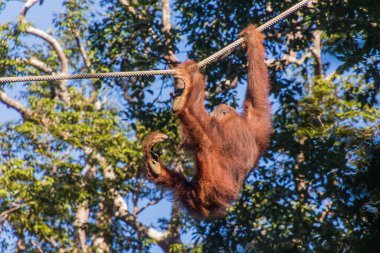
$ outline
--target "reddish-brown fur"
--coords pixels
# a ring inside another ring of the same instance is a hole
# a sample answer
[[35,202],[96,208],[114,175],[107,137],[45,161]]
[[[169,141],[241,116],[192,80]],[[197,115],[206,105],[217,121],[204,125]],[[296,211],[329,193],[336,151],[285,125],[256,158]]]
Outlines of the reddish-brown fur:
[[250,170],[256,166],[260,155],[266,150],[271,130],[270,107],[268,96],[269,91],[268,72],[264,62],[264,48],[262,43],[263,37],[252,25],[243,30],[248,59],[248,86],[242,114],[240,115],[232,108],[224,104],[220,105],[210,114],[205,110],[204,101],[205,77],[200,72],[195,62],[187,61],[179,66],[180,71],[179,78],[183,80],[185,88],[180,100],[184,104],[175,106],[175,115],[180,121],[182,136],[183,147],[194,155],[196,170],[194,176],[189,182],[182,173],[166,168],[153,150],[155,144],[164,140],[166,136],[158,132],[152,133],[144,142],[144,151],[147,163],[147,177],[157,184],[173,191],[175,198],[181,202],[191,214],[201,218],[223,215],[227,207],[237,198],[243,182]]

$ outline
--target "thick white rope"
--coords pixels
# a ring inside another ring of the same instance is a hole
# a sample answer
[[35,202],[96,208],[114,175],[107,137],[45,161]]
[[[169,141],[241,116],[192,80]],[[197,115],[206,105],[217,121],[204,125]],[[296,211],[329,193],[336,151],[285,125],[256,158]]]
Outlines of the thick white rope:
[[[26,82],[37,81],[49,81],[62,80],[85,79],[103,78],[120,77],[142,76],[159,75],[171,75],[175,74],[176,70],[174,69],[169,69],[165,70],[157,70],[137,71],[119,72],[99,73],[67,74],[46,75],[42,76],[31,76],[9,77],[4,77],[0,78],[0,83]],[[245,38],[241,38],[236,41],[232,43],[198,63],[198,67],[203,67],[215,61],[222,56],[230,53],[243,44]],[[314,0],[303,0],[280,14],[259,27],[257,29],[261,32],[268,28],[287,16],[296,11],[307,4]]]
[[[230,53],[236,49],[236,48],[241,46],[244,42],[244,38],[240,38],[212,55],[201,61],[198,64],[199,68],[207,65],[224,55]],[[287,16],[296,11],[307,4],[313,0],[304,0],[302,1],[283,12],[274,18],[268,21],[259,27],[256,29],[261,32],[265,30]]]

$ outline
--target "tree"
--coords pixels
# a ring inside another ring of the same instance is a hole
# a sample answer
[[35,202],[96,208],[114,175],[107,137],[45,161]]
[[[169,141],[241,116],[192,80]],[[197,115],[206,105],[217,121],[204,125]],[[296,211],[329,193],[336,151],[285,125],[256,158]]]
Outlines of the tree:
[[[114,103],[106,97],[115,95],[117,91],[107,91],[112,80],[70,82],[66,81],[29,83],[25,88],[25,96],[20,98],[24,104],[4,93],[8,87],[3,85],[0,91],[1,102],[18,112],[21,117],[20,121],[3,124],[0,147],[2,151],[1,170],[1,221],[17,239],[16,251],[77,251],[90,252],[96,249],[104,252],[125,250],[144,251],[155,241],[166,251],[178,239],[176,213],[168,225],[163,221],[162,231],[143,225],[137,218],[138,214],[163,198],[162,193],[147,187],[142,177],[141,138],[147,131],[147,126],[138,122],[138,118],[132,115],[126,123],[122,121],[122,97],[117,97],[118,103]],[[134,48],[134,43],[145,43],[144,38],[153,30],[140,28],[154,21],[157,37],[147,43],[153,44],[164,36],[170,35],[165,19],[157,24],[157,13],[161,7],[153,2],[129,6],[125,1],[115,2],[115,20],[124,14],[137,24],[135,29],[127,29],[121,21],[118,26],[103,30],[98,35],[96,28],[103,22],[88,23],[92,1],[67,1],[63,3],[64,11],[55,17],[56,32],[52,34],[42,31],[26,21],[27,12],[39,1],[28,0],[21,10],[17,22],[2,24],[1,29],[1,71],[3,75],[68,73],[69,69],[80,72],[109,71],[124,67],[127,54],[121,53],[125,48],[120,47],[110,51],[102,47],[123,42],[124,38],[110,37],[110,31],[129,32],[134,39],[128,46]],[[150,57],[151,53],[139,50],[132,51],[131,55],[139,68],[151,68],[159,62]],[[141,85],[151,86],[153,79],[127,80],[131,87]],[[136,109],[145,95],[137,88],[132,95],[136,101],[130,101]],[[31,45],[25,40],[34,35],[43,41],[41,45]],[[102,53],[110,54],[107,62],[96,60]],[[138,7],[152,14],[137,17]],[[126,80],[118,80],[121,89],[127,88]],[[163,11],[170,11],[164,0]],[[165,53],[167,61],[171,60],[170,52]],[[124,101],[128,101],[126,90]],[[166,110],[162,116],[170,114]],[[132,208],[127,205],[132,202]]]
[[[203,223],[198,228],[204,242],[203,249],[209,251],[218,248],[230,252],[245,250],[256,252],[338,252],[354,251],[357,243],[367,236],[375,243],[378,232],[367,230],[376,224],[378,212],[378,191],[357,181],[356,176],[362,173],[375,173],[368,162],[370,147],[377,146],[379,110],[376,106],[376,96],[380,83],[378,78],[379,70],[379,21],[376,14],[379,9],[374,1],[324,1],[299,13],[289,22],[282,22],[267,31],[267,47],[270,59],[267,63],[271,66],[272,88],[275,103],[274,122],[275,127],[271,147],[261,166],[248,180],[241,200],[228,218]],[[282,1],[256,1],[254,6],[245,1],[220,1],[211,4],[206,1],[181,1],[181,8],[186,15],[182,22],[191,43],[198,46],[195,54],[200,55],[211,50],[210,46],[222,44],[221,40],[230,39],[249,22],[257,23],[271,16],[275,16],[289,4]],[[216,69],[213,64],[213,73],[228,73],[224,65]],[[200,30],[199,26],[208,27]],[[211,9],[216,11],[206,12]]]
[[[14,246],[8,239],[1,239],[3,250],[51,252],[146,252],[156,243],[164,252],[205,251],[237,252],[241,251],[264,252],[357,252],[374,250],[379,240],[378,220],[380,198],[376,180],[378,176],[378,125],[379,109],[376,105],[379,86],[379,8],[375,0],[359,1],[324,1],[311,5],[265,32],[274,106],[274,130],[271,147],[259,167],[248,178],[241,198],[225,218],[200,222],[188,216],[176,205],[158,221],[159,227],[146,226],[139,216],[168,195],[144,180],[141,141],[147,133],[159,129],[170,136],[163,157],[166,163],[190,173],[191,163],[178,149],[178,132],[170,108],[168,92],[172,83],[168,77],[156,77],[28,83],[21,88],[19,97],[6,96],[12,85],[0,85],[0,102],[19,113],[21,120],[0,124],[0,223],[7,234],[18,238]],[[0,76],[37,75],[74,72],[79,73],[174,68],[179,61],[176,56],[183,48],[181,41],[187,41],[189,58],[202,59],[236,39],[239,32],[249,23],[260,24],[289,7],[297,1],[179,1],[128,0],[110,1],[68,0],[63,2],[61,13],[54,18],[54,31],[49,33],[35,27],[26,20],[30,8],[44,9],[43,1],[27,0],[16,21],[0,25]],[[205,68],[208,79],[208,109],[222,102],[238,106],[240,90],[245,90],[244,51],[239,51]],[[190,244],[183,243],[180,236],[189,230],[194,236]],[[40,43],[32,44],[27,40],[32,37],[38,38]],[[175,16],[175,26],[171,24],[170,14],[174,10]],[[98,14],[94,4],[99,4],[103,15]],[[0,1],[0,11],[9,3]]]

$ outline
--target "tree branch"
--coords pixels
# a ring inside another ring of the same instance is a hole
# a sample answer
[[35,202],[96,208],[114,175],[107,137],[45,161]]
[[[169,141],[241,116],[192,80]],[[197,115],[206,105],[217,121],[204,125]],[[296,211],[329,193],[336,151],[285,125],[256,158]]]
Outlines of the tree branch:
[[291,64],[295,64],[299,66],[305,63],[305,61],[311,57],[312,56],[311,52],[308,52],[304,54],[301,58],[297,58],[296,55],[296,54],[292,49],[289,53],[284,55],[281,59],[277,60],[274,59],[266,60],[266,64],[269,66],[276,66],[276,62],[280,62],[283,61],[286,65]]
[[[52,36],[44,31],[43,31],[32,26],[28,26],[26,29],[27,33],[34,35],[42,39],[52,46],[57,54],[61,64],[61,68],[60,72],[63,74],[68,74],[68,60],[62,48],[57,40]],[[67,86],[67,80],[60,81],[59,89],[58,93],[60,97],[66,104],[70,104],[70,99],[69,92]],[[19,23],[25,24],[25,17],[30,8],[39,0],[27,0],[19,14]]]
[[322,202],[324,202],[325,208],[322,212],[320,217],[319,220],[321,222],[325,222],[325,220],[330,213],[331,209],[332,203],[329,199],[326,199]]
[[[79,49],[84,62],[87,69],[90,73],[94,73],[94,69],[93,71],[92,66],[90,59],[82,42],[80,34],[78,30],[76,30],[74,31],[75,35],[75,39]],[[95,102],[97,97],[98,91],[98,89],[94,82],[92,82],[92,90],[90,96],[90,101],[91,103]]]
[[[167,38],[165,42],[165,45],[170,45],[172,44],[171,23],[170,19],[171,15],[170,3],[169,0],[162,0],[162,16],[163,30],[162,28],[163,33],[167,35]],[[168,63],[170,67],[170,68],[174,68],[179,62],[179,61],[172,50],[168,50],[167,55],[165,53],[164,57]]]
[[140,208],[136,211],[136,215],[140,214],[142,212],[148,208],[149,207],[155,205],[162,200],[163,196],[162,193],[160,197],[149,202],[147,204]]
[[31,243],[37,248],[38,252],[43,253],[44,253],[44,252],[37,242],[36,242],[33,240],[31,240]]
[[[49,120],[42,117],[41,116],[34,113],[26,107],[17,101],[7,96],[7,95],[0,87],[0,102],[1,102],[7,106],[10,107],[20,113],[20,114],[24,119],[28,119],[35,122],[37,121],[45,127],[48,127],[51,123]],[[66,139],[70,136],[70,133],[61,132],[60,136],[61,138]]]
[[43,72],[44,72],[48,74],[54,74],[54,71],[48,66],[43,62],[39,60],[36,58],[33,57],[29,59],[23,59],[19,58],[15,59],[15,61],[29,65],[34,67],[38,69]]
[[[74,227],[77,227],[78,231],[78,237],[80,245],[81,248],[83,253],[87,253],[87,243],[86,245],[87,231],[86,226],[88,222],[90,213],[89,207],[87,201],[85,201],[79,205],[76,214],[76,218],[74,222]],[[86,160],[86,162],[83,174],[84,178],[84,181],[82,185],[84,188],[87,183],[88,180],[92,178],[95,174],[96,169],[95,166],[91,166]]]
[[[144,225],[138,221],[136,215],[131,214],[129,211],[128,206],[124,199],[119,192],[115,189],[110,189],[110,193],[113,197],[113,203],[115,210],[115,215],[120,218],[143,234],[159,242],[163,242],[167,237],[168,233],[167,231],[161,232],[153,228],[149,228]],[[110,165],[108,165],[106,160],[103,156],[99,154],[94,152],[94,150],[87,148],[85,152],[88,152],[92,154],[94,158],[96,158],[101,166],[107,169],[104,169],[104,177],[111,180],[115,180],[115,175]]]
[[[168,38],[165,42],[166,46],[171,44],[171,36],[172,38],[171,29],[171,24],[170,19],[171,13],[170,4],[169,0],[163,0],[162,3],[162,21],[163,25],[162,32],[166,34]],[[179,61],[174,54],[172,50],[168,50],[168,54],[164,54],[163,58],[167,61],[170,68],[174,68],[179,62]],[[138,19],[145,20],[146,18],[142,15],[136,11],[136,9],[131,6],[127,0],[119,0],[120,3],[127,8],[127,10],[138,18]],[[151,27],[149,30],[155,38],[157,36],[154,31]],[[132,3],[134,2],[133,0]]]
[[[68,74],[68,60],[64,53],[63,49],[55,38],[47,33],[39,29],[29,26],[26,30],[27,32],[40,38],[44,40],[50,44],[54,49],[57,54],[61,64],[61,68],[60,72],[63,74]],[[63,80],[58,83],[60,83],[59,88],[59,95],[62,100],[63,101],[67,104],[71,103],[70,102],[70,98],[69,93],[67,86],[67,80]]]
[[161,232],[153,228],[149,228],[144,225],[137,220],[136,216],[131,214],[128,209],[128,207],[123,197],[119,194],[117,194],[115,200],[115,207],[117,208],[116,215],[118,217],[145,235],[158,242],[164,241],[167,237],[168,235],[168,231]]
[[[127,223],[137,229],[141,232],[158,242],[163,240],[167,237],[168,231],[162,232],[158,231],[152,228],[148,228],[137,220],[136,216],[130,213],[127,204],[124,199],[119,192],[115,189],[110,189],[110,192],[113,197],[113,203],[115,210],[116,208],[115,215],[123,220]],[[90,147],[85,147],[84,152],[89,155],[92,155],[99,163],[103,168],[105,178],[110,180],[114,180],[116,176],[111,167],[107,162],[106,158],[105,158]]]
[[[126,203],[120,193],[115,189],[110,189],[113,200],[113,206],[120,217],[124,217],[124,220],[136,227],[146,235],[158,242],[164,241],[167,236],[168,232],[161,232],[151,228],[149,228],[138,222],[136,216],[130,214]],[[47,33],[34,27],[30,26],[26,28],[26,32],[42,39],[55,49],[61,64],[61,73],[68,73],[68,60],[62,48],[58,42],[54,37]],[[18,102],[8,97],[4,91],[0,89],[0,101],[16,110],[25,117],[33,119],[36,118],[40,120],[42,125],[46,127],[54,127],[56,123],[44,118],[39,115],[35,115],[27,108]],[[116,177],[111,165],[109,165],[104,157],[91,147],[81,146],[85,153],[93,155],[98,161],[103,170],[105,178],[112,180]],[[28,0],[25,4],[19,15],[19,22],[21,23],[25,22],[25,17],[28,11],[38,0]],[[82,225],[84,223],[87,216],[87,209],[80,207],[77,214],[77,223]],[[68,103],[69,101],[69,94],[67,88],[66,82],[61,82],[60,90],[62,95],[62,100]],[[63,131],[55,133],[64,140],[70,139],[70,134]],[[80,49],[82,56],[85,60],[86,67],[89,67],[88,56],[85,54],[84,47],[80,47]],[[133,8],[131,6],[127,6],[129,11],[134,14],[143,19],[144,17]],[[38,64],[35,60],[33,64],[42,69],[43,64]],[[86,247],[83,243],[83,235],[81,239],[82,250]],[[120,0],[121,3],[125,5],[128,1]]]
[[33,114],[30,110],[17,101],[7,96],[7,95],[1,88],[0,91],[0,101],[5,105],[9,107],[10,107],[18,112],[23,116],[27,118],[32,118]]
[[138,15],[136,16],[140,18],[141,17],[142,17],[141,15],[137,13],[136,9],[131,6],[128,2],[127,0],[119,0],[120,3],[127,8],[128,11],[134,15]]
[[56,52],[61,63],[61,73],[64,74],[68,74],[68,60],[62,48],[57,40],[52,36],[44,31],[43,31],[32,26],[28,26],[26,30],[28,34],[29,33],[38,37],[42,39],[48,43],[53,47]]
[[24,5],[24,6],[21,10],[19,14],[19,20],[22,21],[23,21],[27,13],[31,7],[39,1],[40,0],[27,0]]
[[170,33],[171,27],[171,22],[170,18],[171,16],[171,12],[169,0],[162,0],[162,15],[163,31],[169,33]]
[[78,30],[75,30],[75,39],[81,53],[81,55],[85,64],[85,65],[89,72],[93,72],[91,68],[91,62],[84,47],[84,46],[81,41],[80,35]]
[[[43,31],[32,26],[28,26],[26,29],[26,32],[36,36],[42,39],[48,43],[53,47],[57,54],[60,60],[61,64],[61,73],[66,74],[68,73],[68,61],[66,55],[65,55],[63,50],[58,41],[52,36],[44,31]],[[38,0],[27,0],[19,14],[19,22],[25,24],[25,17],[28,11],[34,4],[38,2]]]
[[5,211],[0,214],[0,220],[4,220],[7,219],[8,215],[13,212],[16,211],[21,208],[25,206],[25,204],[13,204],[16,206]]
[[[153,228],[147,227],[138,221],[135,215],[131,214],[125,201],[121,195],[115,188],[110,189],[110,196],[113,200],[113,207],[116,209],[115,213],[117,217],[121,218],[128,224],[132,226],[145,235],[155,240],[162,247],[162,245],[166,245],[166,240],[168,236],[169,232],[165,231],[161,232]],[[49,120],[45,119],[39,115],[37,116],[35,115],[29,110],[18,102],[10,98],[0,89],[0,101],[7,105],[11,107],[27,118],[34,119],[34,120],[38,119],[44,127],[54,126],[54,123]],[[116,176],[113,170],[111,165],[109,165],[105,157],[98,153],[93,148],[86,146],[81,147],[85,154],[91,156],[97,160],[99,164],[103,169],[105,179],[115,180]],[[70,137],[70,133],[63,132],[55,133],[64,140],[66,140]],[[105,242],[100,237],[97,241],[96,245],[102,247]],[[83,212],[84,215],[88,212],[84,209],[77,212]],[[84,171],[90,171],[86,167]],[[82,215],[77,214],[78,218]],[[85,222],[82,220],[82,224]]]
[[321,30],[315,30],[313,33],[313,45],[310,50],[314,57],[316,62],[315,67],[315,75],[318,76],[322,76],[323,74],[323,65],[321,55],[321,51],[322,47],[321,42],[321,34],[322,34]]

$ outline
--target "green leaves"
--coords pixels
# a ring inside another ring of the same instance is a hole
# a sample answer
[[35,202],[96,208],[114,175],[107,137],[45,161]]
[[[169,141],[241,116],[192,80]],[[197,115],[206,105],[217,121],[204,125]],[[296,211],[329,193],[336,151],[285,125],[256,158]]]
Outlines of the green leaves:
[[[260,167],[248,179],[248,186],[229,217],[215,221],[206,221],[198,227],[198,232],[204,236],[204,249],[211,251],[219,247],[228,252],[238,252],[248,248],[254,252],[303,252],[310,251],[323,252],[327,247],[329,252],[349,251],[351,246],[344,242],[357,236],[352,229],[353,219],[357,229],[364,233],[366,226],[362,216],[354,212],[364,204],[363,195],[377,197],[377,190],[360,189],[349,180],[361,170],[368,171],[368,167],[355,163],[362,159],[369,142],[377,144],[379,110],[375,101],[377,82],[374,76],[379,71],[374,71],[378,63],[373,61],[373,54],[378,55],[378,47],[369,46],[380,37],[372,28],[366,27],[357,18],[367,15],[366,19],[376,23],[376,14],[363,6],[372,6],[376,1],[339,1],[332,3],[319,3],[313,8],[303,10],[276,25],[265,33],[268,58],[276,62],[270,65],[274,108],[274,132],[269,150]],[[262,23],[286,8],[284,1],[258,1],[254,4],[242,1],[220,1],[211,3],[206,1],[179,1],[177,9],[184,12],[181,24],[189,34],[189,39],[197,59],[213,51],[213,45],[226,45],[230,37],[236,38],[237,32],[246,26],[249,22]],[[207,74],[213,92],[213,80],[221,77],[226,71],[227,66],[240,63],[234,57],[209,66]],[[315,29],[322,31],[321,44],[321,60],[315,54],[307,61],[298,61],[311,50],[316,53]],[[318,60],[322,62],[325,74],[318,77],[315,67]],[[281,59],[294,55],[297,61],[286,61]],[[217,26],[208,30],[209,24],[213,24],[217,19]],[[209,4],[215,12],[206,11]],[[372,50],[372,56],[368,55],[366,50]],[[355,203],[350,199],[363,199]],[[346,23],[346,18],[356,16]],[[241,66],[232,72],[238,73]],[[367,33],[374,35],[368,38]]]
[[[169,237],[159,243],[172,252],[309,252],[366,252],[376,248],[379,232],[377,227],[379,206],[378,163],[378,78],[379,60],[378,5],[376,1],[320,1],[313,7],[303,9],[264,32],[271,76],[274,132],[266,156],[248,178],[240,199],[231,209],[227,217],[199,222],[181,213],[180,219],[169,217],[171,210],[159,209],[163,218],[155,223],[162,231],[169,228]],[[170,137],[163,145],[162,160],[170,167],[181,165],[191,178],[193,171],[192,161],[179,150],[178,125],[171,111],[169,93],[172,88],[172,79],[165,77],[133,78],[29,83],[14,91],[19,102],[33,113],[29,116],[20,113],[20,120],[0,125],[0,214],[13,209],[5,216],[12,232],[29,251],[36,251],[35,242],[47,253],[61,250],[80,251],[79,228],[85,229],[88,251],[96,251],[95,238],[108,246],[111,252],[147,252],[157,241],[147,236],[144,229],[155,227],[141,225],[139,209],[161,200],[161,190],[144,181],[141,142],[152,130],[160,130]],[[148,0],[126,1],[129,5],[124,5],[119,1],[70,0],[58,5],[60,10],[54,18],[52,34],[62,46],[69,60],[70,72],[112,71],[164,69],[168,63],[164,56],[171,51],[183,58],[202,59],[236,39],[240,31],[250,23],[260,24],[291,6],[290,1],[173,1],[172,30],[163,32],[161,1]],[[44,43],[35,46],[24,36],[28,24],[18,24],[16,19],[11,23],[0,24],[0,76],[47,74],[44,70],[19,59],[38,59],[56,73],[61,65],[55,51]],[[238,108],[245,91],[245,51],[239,51],[207,67],[205,71],[208,77],[207,93],[209,110],[223,102]],[[133,216],[120,214],[113,201],[118,192]],[[59,91],[62,84],[68,85],[70,105],[60,100]],[[82,206],[89,216],[80,227],[77,219]],[[192,232],[192,239],[181,241],[177,236]],[[3,85],[0,90],[10,93],[9,86]],[[319,41],[316,35],[319,30],[322,35]],[[237,88],[232,83],[238,79]]]

